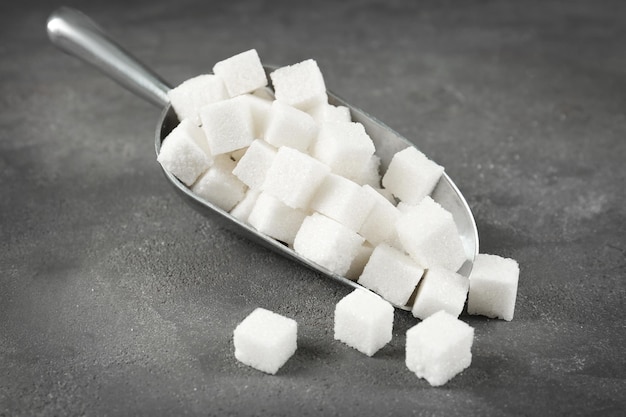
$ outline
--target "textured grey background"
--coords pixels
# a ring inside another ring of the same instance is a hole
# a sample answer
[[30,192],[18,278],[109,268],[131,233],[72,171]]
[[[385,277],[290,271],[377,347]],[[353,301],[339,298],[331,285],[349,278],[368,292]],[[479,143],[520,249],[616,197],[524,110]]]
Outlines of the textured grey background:
[[[541,1],[357,1],[296,3],[291,1],[75,1],[67,3],[88,13],[129,49],[174,84],[210,68],[217,61],[254,46],[266,64],[284,65],[315,57],[323,71],[329,88],[390,125],[447,168],[475,211],[483,251],[515,258],[522,265],[516,313],[512,323],[462,315],[476,330],[472,366],[440,389],[432,388],[404,366],[404,332],[417,322],[407,312],[396,312],[394,340],[371,359],[332,340],[333,305],[350,290],[244,240],[191,211],[171,190],[154,159],[153,134],[160,110],[144,103],[82,63],[55,50],[45,38],[45,19],[59,4],[27,1],[0,4],[0,415],[411,415],[546,415],[550,409],[560,415],[622,415],[626,407],[626,330],[624,325],[626,264],[626,199],[624,195],[626,147],[626,9],[623,2]],[[296,319],[299,324],[299,350],[276,376],[268,376],[235,362],[230,334],[237,323],[259,305]]]

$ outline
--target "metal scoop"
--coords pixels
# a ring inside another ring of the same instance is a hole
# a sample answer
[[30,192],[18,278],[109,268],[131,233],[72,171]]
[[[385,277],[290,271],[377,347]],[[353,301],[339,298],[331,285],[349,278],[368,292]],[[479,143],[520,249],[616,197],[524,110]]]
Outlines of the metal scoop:
[[[163,109],[155,136],[155,148],[158,155],[163,140],[179,122],[166,93],[171,87],[152,71],[127,52],[113,40],[89,18],[80,12],[63,6],[48,18],[47,27],[48,34],[51,42],[64,51],[81,59],[94,66],[129,90],[153,104]],[[302,257],[293,250],[281,243],[257,231],[252,227],[240,221],[221,209],[197,196],[173,175],[163,170],[168,181],[184,200],[200,213],[262,245],[346,285],[356,288],[361,287],[357,283],[340,276],[313,262]],[[466,200],[451,179],[444,173],[432,194],[432,198],[451,213],[459,231],[467,259],[458,273],[468,277],[478,250],[479,241],[475,221]],[[381,170],[385,170],[395,153],[413,144],[379,121],[328,91],[329,103],[348,107],[353,121],[362,123],[375,145],[377,154],[381,160]],[[276,68],[266,66],[265,69],[268,74]],[[404,305],[395,307],[407,309]]]

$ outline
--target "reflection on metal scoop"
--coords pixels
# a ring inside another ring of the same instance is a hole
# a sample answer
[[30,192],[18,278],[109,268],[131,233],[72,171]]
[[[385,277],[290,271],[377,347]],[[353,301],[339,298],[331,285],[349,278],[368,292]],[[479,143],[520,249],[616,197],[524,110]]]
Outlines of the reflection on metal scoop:
[[[50,40],[59,48],[91,64],[132,92],[163,109],[155,137],[156,152],[159,153],[162,141],[179,122],[166,94],[170,87],[156,74],[129,54],[83,13],[64,7],[54,12],[48,19],[47,27]],[[358,288],[359,284],[338,275],[301,256],[287,246],[257,231],[252,227],[231,216],[226,212],[196,195],[173,175],[164,170],[164,174],[174,188],[185,201],[202,214],[262,245],[346,285]],[[465,251],[467,260],[458,272],[468,278],[478,251],[479,240],[476,225],[470,209],[465,199],[452,180],[445,172],[431,195],[434,200],[451,213],[457,226]],[[413,144],[379,121],[328,91],[329,103],[348,107],[353,121],[362,123],[376,147],[376,154],[381,158],[381,171],[386,169],[395,153]],[[265,67],[266,72],[270,72],[275,68]]]

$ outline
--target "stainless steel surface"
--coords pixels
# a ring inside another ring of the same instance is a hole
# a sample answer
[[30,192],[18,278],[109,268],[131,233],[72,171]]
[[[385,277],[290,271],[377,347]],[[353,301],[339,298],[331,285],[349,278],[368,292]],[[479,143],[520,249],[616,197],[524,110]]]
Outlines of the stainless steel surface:
[[[95,66],[127,88],[141,97],[155,104],[165,107],[156,130],[155,147],[158,156],[162,142],[179,121],[167,99],[165,82],[118,45],[101,29],[81,12],[67,8],[61,8],[48,19],[48,31],[50,38],[54,44]],[[163,169],[165,176],[178,192],[191,206],[202,214],[217,220],[246,237],[276,252],[311,268],[331,278],[351,287],[361,287],[359,284],[335,273],[303,257],[287,246],[264,234],[195,194],[172,174]],[[477,228],[471,211],[465,199],[449,176],[445,172],[432,194],[433,198],[452,214],[461,236],[467,259],[459,271],[462,275],[469,277],[475,257],[478,253],[479,243]],[[350,110],[352,119],[361,123],[374,142],[376,153],[381,158],[381,170],[385,170],[395,153],[413,144],[379,121],[329,91],[328,95],[330,104],[347,106]],[[275,68],[266,66],[266,72],[270,72]],[[395,307],[407,309],[404,305]]]

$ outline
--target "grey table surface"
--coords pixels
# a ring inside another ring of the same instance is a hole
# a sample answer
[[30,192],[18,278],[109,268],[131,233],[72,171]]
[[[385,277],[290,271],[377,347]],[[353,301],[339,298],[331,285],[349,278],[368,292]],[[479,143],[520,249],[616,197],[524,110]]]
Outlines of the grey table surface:
[[[404,332],[418,322],[408,312],[396,311],[393,340],[371,359],[333,340],[333,306],[351,290],[253,244],[196,213],[173,193],[154,158],[153,137],[160,110],[141,101],[81,62],[57,51],[46,39],[45,19],[60,3],[27,0],[0,4],[0,415],[343,415],[623,415],[626,409],[626,330],[624,325],[626,264],[626,169],[626,11],[625,2],[541,1],[324,1],[300,3],[288,1],[69,1],[104,26],[114,37],[173,84],[210,69],[214,62],[255,47],[266,64],[284,65],[315,57],[324,73],[328,87],[409,138],[454,178],[474,211],[481,239],[481,251],[518,259],[521,271],[515,317],[511,322],[461,315],[475,330],[472,366],[439,389],[414,376],[404,365]],[[298,320],[300,349],[274,377],[237,363],[233,355],[232,330],[258,305]]]

